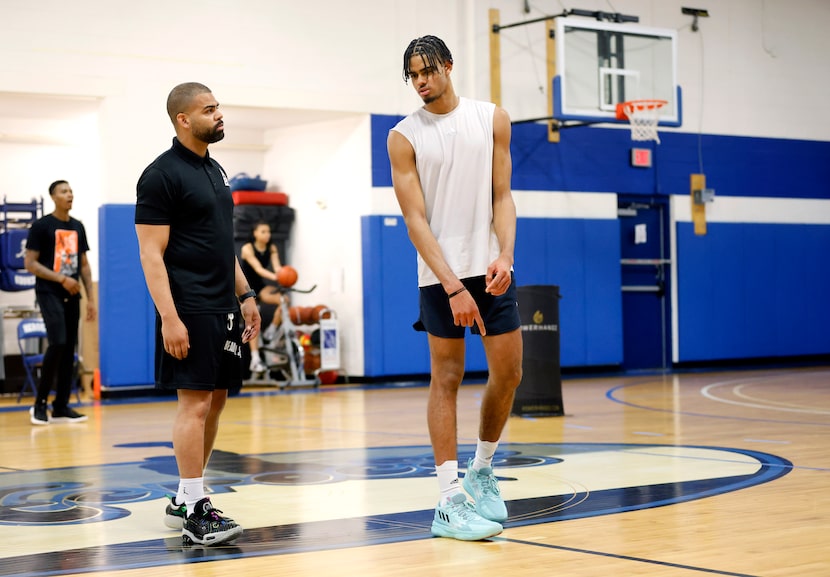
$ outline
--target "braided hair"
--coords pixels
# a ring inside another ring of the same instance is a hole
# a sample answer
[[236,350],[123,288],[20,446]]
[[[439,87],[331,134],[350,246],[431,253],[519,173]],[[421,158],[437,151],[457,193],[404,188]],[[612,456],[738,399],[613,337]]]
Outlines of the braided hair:
[[431,35],[427,35],[411,41],[404,53],[403,60],[403,78],[407,84],[411,71],[410,62],[412,57],[418,55],[422,58],[426,66],[438,69],[444,64],[453,62],[452,54],[446,45],[440,38]]

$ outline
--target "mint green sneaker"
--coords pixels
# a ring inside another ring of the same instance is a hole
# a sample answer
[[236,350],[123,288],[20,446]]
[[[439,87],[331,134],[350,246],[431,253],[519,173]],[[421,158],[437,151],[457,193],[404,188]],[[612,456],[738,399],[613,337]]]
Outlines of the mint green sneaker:
[[480,540],[497,535],[503,531],[503,527],[498,523],[485,519],[477,513],[474,506],[468,501],[463,493],[458,493],[452,497],[450,502],[445,504],[439,503],[436,508],[431,528],[431,532],[434,536],[451,538],[468,541]]
[[496,522],[504,522],[508,517],[506,506],[500,494],[498,483],[491,467],[485,467],[477,471],[472,466],[474,459],[470,458],[467,464],[467,470],[463,479],[463,487],[474,499],[476,512],[484,518]]

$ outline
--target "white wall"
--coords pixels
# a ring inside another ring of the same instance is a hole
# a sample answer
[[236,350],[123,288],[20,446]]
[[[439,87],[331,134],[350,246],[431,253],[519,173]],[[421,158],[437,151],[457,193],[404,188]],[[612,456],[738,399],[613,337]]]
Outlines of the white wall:
[[[397,210],[388,190],[371,189],[368,113],[406,114],[421,104],[401,78],[402,52],[411,38],[432,33],[444,38],[455,56],[454,81],[458,93],[484,99],[490,98],[488,9],[498,8],[502,24],[561,13],[565,7],[638,14],[642,25],[679,30],[678,79],[684,90],[684,125],[680,131],[825,140],[830,139],[830,121],[823,108],[830,86],[824,61],[829,48],[830,2],[823,0],[702,0],[691,5],[711,11],[697,33],[690,31],[691,17],[680,14],[686,0],[528,0],[529,14],[523,0],[375,0],[298,2],[290,0],[80,0],[70,3],[54,0],[2,0],[0,26],[0,171],[3,175],[2,194],[15,201],[42,195],[51,210],[46,189],[51,180],[66,178],[77,192],[74,214],[86,224],[93,250],[89,257],[97,280],[97,207],[103,203],[133,203],[137,175],[169,144],[173,132],[163,108],[168,90],[179,82],[197,80],[211,87],[225,110],[227,138],[211,150],[229,172],[258,173],[289,194],[297,215],[290,257],[299,266],[302,280],[319,284],[308,304],[327,303],[341,313],[347,371],[362,374],[362,348],[359,216]],[[501,31],[502,103],[514,120],[547,115],[543,23]],[[4,304],[32,297],[0,292]]]
[[279,182],[275,188],[290,194],[290,205],[295,208],[295,222],[285,260],[298,269],[297,288],[306,289],[317,286],[312,294],[293,293],[291,303],[303,306],[325,305],[338,313],[342,364],[352,374],[363,374],[362,290],[362,272],[360,216],[367,213],[371,178],[369,170],[370,134],[369,118],[365,115],[352,115],[341,119],[270,131],[267,138],[274,143],[265,158],[265,165],[280,176],[269,180],[269,184]]

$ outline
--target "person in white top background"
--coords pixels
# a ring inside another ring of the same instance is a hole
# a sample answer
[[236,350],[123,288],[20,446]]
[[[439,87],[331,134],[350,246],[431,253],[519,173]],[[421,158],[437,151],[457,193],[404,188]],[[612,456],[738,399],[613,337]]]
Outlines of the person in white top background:
[[[453,57],[444,42],[433,35],[413,39],[403,54],[403,73],[425,104],[391,129],[387,142],[394,188],[411,240],[418,253],[420,316],[413,328],[427,332],[431,363],[427,419],[441,494],[432,525],[433,535],[475,541],[499,534],[508,515],[491,464],[512,405],[515,390],[521,381],[522,341],[513,267],[516,226],[516,210],[510,186],[512,168],[510,150],[511,126],[507,112],[494,104],[458,97],[452,83]],[[488,379],[481,406],[478,441],[475,456],[468,459],[463,485],[476,504],[468,502],[459,479],[457,436],[457,393],[465,372],[465,329],[481,335],[488,366]]]

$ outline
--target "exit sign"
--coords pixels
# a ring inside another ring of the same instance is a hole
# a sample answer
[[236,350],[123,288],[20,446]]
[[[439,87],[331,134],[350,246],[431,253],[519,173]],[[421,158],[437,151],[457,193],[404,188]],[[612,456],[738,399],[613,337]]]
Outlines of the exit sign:
[[652,153],[651,149],[645,148],[631,148],[631,158],[630,162],[633,167],[643,167],[647,168],[652,166]]

